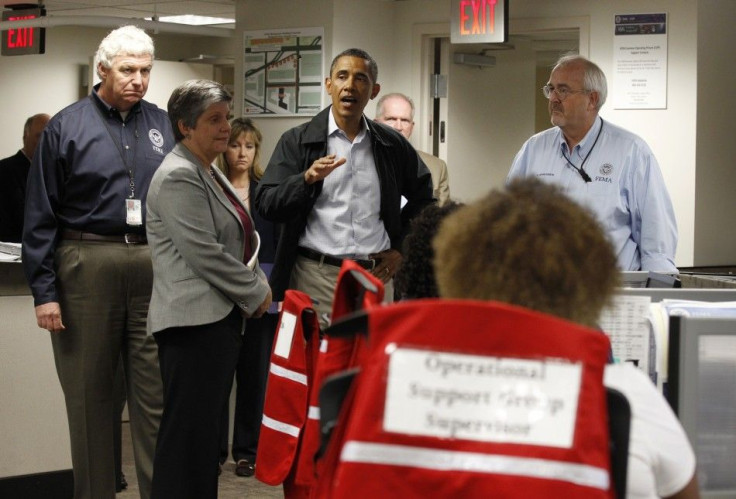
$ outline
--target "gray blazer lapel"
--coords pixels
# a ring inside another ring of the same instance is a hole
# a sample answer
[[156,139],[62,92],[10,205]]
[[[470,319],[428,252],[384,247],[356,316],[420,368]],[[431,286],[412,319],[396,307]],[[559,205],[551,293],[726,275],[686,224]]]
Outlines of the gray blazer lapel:
[[213,179],[211,175],[199,168],[199,174],[204,179],[205,183],[215,194],[217,198],[237,220],[243,231],[242,223],[239,215],[233,206],[230,200],[216,184],[216,182],[230,193],[231,197],[239,203],[248,218],[250,219],[251,227],[253,227],[252,242],[252,247],[254,250],[254,256],[257,256],[260,248],[260,237],[255,228],[255,222],[248,209],[241,200],[239,196],[225,175],[215,166],[211,165],[212,171],[217,180]]
[[[202,180],[204,184],[215,196],[218,201],[239,221],[239,217],[235,209],[232,204],[220,188],[216,185],[215,181],[208,172],[199,166],[201,164],[198,158],[185,146],[179,143],[175,147],[179,149],[177,152],[187,159],[191,163],[196,166],[197,173]],[[221,172],[214,165],[210,165],[210,167],[218,177],[221,185],[226,186],[230,192],[234,192],[229,187],[229,183]],[[234,199],[239,199],[236,194]]]

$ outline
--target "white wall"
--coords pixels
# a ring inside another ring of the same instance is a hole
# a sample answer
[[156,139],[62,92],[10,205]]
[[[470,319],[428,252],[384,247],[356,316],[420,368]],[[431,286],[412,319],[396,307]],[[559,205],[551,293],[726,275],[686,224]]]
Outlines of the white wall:
[[[530,42],[516,41],[516,50],[497,51],[492,54],[496,59],[496,66],[481,68],[473,66],[450,64],[447,131],[448,151],[447,161],[453,197],[464,202],[469,202],[485,194],[492,188],[502,187],[518,147],[532,134],[528,131],[534,126],[535,106],[535,58]],[[473,53],[466,46],[452,46],[450,60],[453,53]]]
[[22,130],[25,120],[31,115],[44,112],[53,115],[65,106],[78,99],[82,77],[89,59],[105,33],[105,30],[65,28],[55,28],[46,30],[46,54],[40,55],[9,57],[0,57],[0,72],[3,76],[0,86],[4,111],[0,115],[0,157],[8,156],[15,153],[22,145]]
[[344,50],[350,48],[360,48],[367,51],[376,61],[378,66],[378,82],[381,86],[381,91],[374,101],[368,103],[364,113],[371,118],[375,116],[375,104],[381,94],[393,92],[398,83],[394,57],[395,48],[394,39],[396,28],[393,16],[395,9],[392,2],[370,1],[337,1],[334,6],[333,27],[333,52],[330,59]]

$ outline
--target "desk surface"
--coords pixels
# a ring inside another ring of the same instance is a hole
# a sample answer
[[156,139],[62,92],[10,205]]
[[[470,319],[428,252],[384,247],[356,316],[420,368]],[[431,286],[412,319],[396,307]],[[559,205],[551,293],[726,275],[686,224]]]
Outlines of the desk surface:
[[[69,436],[63,393],[57,377],[49,333],[39,328],[36,324],[33,300],[26,289],[23,296],[0,296],[0,425],[0,479],[10,477],[70,469],[71,463]],[[20,271],[20,264],[17,269],[7,269],[0,266],[3,276]],[[7,283],[0,280],[0,288],[7,289]]]

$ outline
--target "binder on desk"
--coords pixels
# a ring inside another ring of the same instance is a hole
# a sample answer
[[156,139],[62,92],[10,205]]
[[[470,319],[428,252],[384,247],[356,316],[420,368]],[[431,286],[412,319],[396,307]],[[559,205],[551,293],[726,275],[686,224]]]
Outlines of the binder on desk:
[[13,255],[20,256],[21,254],[21,243],[5,242],[0,242],[0,252]]
[[0,242],[0,261],[15,261],[20,260],[21,256],[21,243],[4,242]]

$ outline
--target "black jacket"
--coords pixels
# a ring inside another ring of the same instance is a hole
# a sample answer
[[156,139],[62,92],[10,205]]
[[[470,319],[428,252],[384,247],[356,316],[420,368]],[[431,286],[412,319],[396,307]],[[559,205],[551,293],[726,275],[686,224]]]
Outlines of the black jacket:
[[20,149],[14,156],[0,160],[0,241],[20,243],[22,235],[26,185],[27,178],[30,167],[30,161]]
[[[275,300],[282,300],[285,291],[288,287],[290,274],[296,258],[298,242],[305,229],[308,215],[311,211],[323,185],[321,181],[309,186],[304,179],[304,173],[316,159],[327,155],[328,113],[332,112],[329,106],[308,122],[287,131],[280,138],[257,190],[255,203],[256,209],[264,218],[282,224],[274,271],[270,278]],[[403,238],[408,230],[410,221],[423,207],[432,202],[432,184],[430,172],[406,139],[393,129],[367,120],[381,191],[381,202],[380,215],[391,242],[391,247],[400,251]],[[402,195],[408,201],[402,211],[401,204]]]

